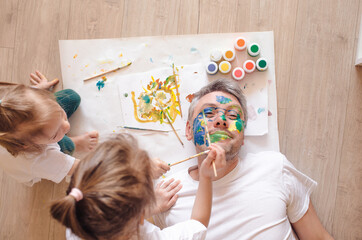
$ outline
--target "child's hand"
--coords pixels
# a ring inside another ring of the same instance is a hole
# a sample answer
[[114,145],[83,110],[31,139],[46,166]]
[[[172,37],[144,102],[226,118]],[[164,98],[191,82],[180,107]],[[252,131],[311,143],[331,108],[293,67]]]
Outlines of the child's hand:
[[164,182],[163,180],[159,182],[156,186],[155,190],[156,202],[156,206],[152,214],[156,214],[164,212],[168,210],[174,205],[176,201],[178,196],[176,194],[182,187],[182,183],[181,185],[180,180],[174,181],[174,179],[169,179],[168,181]]
[[48,81],[46,77],[41,73],[38,71],[36,71],[35,74],[33,73],[30,74],[30,81],[33,85],[33,87],[41,89],[48,90],[52,87],[56,85],[59,81],[57,78],[49,82]]
[[156,179],[163,175],[165,173],[170,170],[170,168],[167,163],[164,162],[158,158],[153,158],[155,159],[151,159],[152,175],[154,179]]
[[207,157],[205,158],[201,164],[199,172],[200,177],[212,178],[214,177],[214,173],[213,166],[212,162],[215,162],[215,166],[217,170],[226,166],[225,150],[223,148],[216,144],[211,144],[209,148],[210,150]]

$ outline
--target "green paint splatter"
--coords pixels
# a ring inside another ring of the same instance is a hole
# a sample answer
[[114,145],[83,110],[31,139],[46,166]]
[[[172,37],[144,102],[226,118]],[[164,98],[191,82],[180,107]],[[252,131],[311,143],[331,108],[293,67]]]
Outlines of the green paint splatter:
[[124,97],[128,97],[128,93],[124,93]]
[[232,101],[230,98],[227,98],[223,96],[216,96],[216,101],[222,104],[224,104],[228,103]]

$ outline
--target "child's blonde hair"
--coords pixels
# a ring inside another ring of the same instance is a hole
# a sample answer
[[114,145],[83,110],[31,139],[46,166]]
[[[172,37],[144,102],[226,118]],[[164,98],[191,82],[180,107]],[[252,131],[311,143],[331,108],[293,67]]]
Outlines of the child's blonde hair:
[[54,95],[48,91],[29,87],[22,85],[8,86],[0,88],[0,144],[8,150],[8,152],[15,156],[22,152],[41,152],[42,146],[34,143],[34,138],[43,134],[46,126],[51,122],[55,115],[54,114],[61,111],[61,107],[56,101]]
[[141,218],[147,207],[151,206],[155,199],[151,174],[150,158],[146,152],[138,148],[137,142],[131,135],[125,134],[119,134],[114,137],[102,143],[79,164],[74,173],[67,191],[67,195],[74,188],[78,189],[83,193],[83,198],[77,202],[73,196],[69,195],[55,202],[51,206],[51,212],[52,216],[74,232],[77,236],[87,239],[128,239],[138,234],[138,228]]

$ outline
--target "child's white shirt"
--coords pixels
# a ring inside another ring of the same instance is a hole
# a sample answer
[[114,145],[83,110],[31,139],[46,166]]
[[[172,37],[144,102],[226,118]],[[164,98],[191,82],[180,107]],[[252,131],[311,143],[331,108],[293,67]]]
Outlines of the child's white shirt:
[[[175,225],[162,229],[162,230],[156,226],[146,220],[145,220],[143,225],[139,224],[140,240],[205,240],[207,228],[203,224],[198,221],[194,220],[189,220],[175,224]],[[66,240],[82,240],[72,232],[71,229],[67,228],[66,231]],[[137,240],[139,239],[135,236],[129,240]]]
[[144,225],[140,225],[140,235],[142,240],[155,240],[153,239],[162,240],[205,240],[207,228],[203,224],[198,221],[194,220],[190,220],[184,221],[163,229],[162,230],[156,226],[145,220]]
[[15,179],[19,182],[31,186],[42,179],[47,179],[52,181],[58,183],[64,179],[74,164],[75,158],[60,151],[60,146],[56,143],[51,144],[47,144],[43,152],[37,154],[31,153],[24,153],[20,154],[16,157],[12,156],[4,147],[0,146],[0,168],[4,170],[7,174]]

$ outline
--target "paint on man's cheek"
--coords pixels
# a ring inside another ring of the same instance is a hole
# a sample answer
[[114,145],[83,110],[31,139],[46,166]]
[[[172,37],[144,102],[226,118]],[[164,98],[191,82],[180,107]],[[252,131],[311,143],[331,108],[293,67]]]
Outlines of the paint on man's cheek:
[[228,129],[230,132],[237,131],[239,133],[244,130],[245,122],[245,121],[239,118],[237,119],[232,121],[229,125]]
[[205,127],[205,123],[203,119],[203,115],[201,111],[194,120],[193,125],[194,143],[196,147],[196,145],[200,145],[200,146],[205,144],[205,136],[206,132]]

